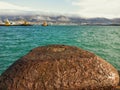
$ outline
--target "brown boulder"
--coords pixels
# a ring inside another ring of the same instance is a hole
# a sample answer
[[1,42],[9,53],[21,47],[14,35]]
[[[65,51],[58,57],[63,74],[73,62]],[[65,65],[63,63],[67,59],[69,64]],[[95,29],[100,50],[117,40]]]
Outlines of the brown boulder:
[[0,80],[0,90],[112,90],[116,87],[119,82],[119,76],[117,70],[111,65],[99,57],[90,52],[81,49],[76,47],[71,46],[59,45],[48,45],[50,46],[45,46],[39,47],[34,49],[26,55],[22,57],[22,58],[18,60],[12,65],[1,75]]
[[[120,82],[119,83],[118,86],[116,87],[116,90],[120,90]],[[119,73],[119,79],[120,79],[120,70],[118,70],[118,73]],[[120,80],[119,80],[120,81]]]
[[[119,78],[119,82],[120,80],[120,70],[118,70]],[[120,86],[120,81],[118,85]]]

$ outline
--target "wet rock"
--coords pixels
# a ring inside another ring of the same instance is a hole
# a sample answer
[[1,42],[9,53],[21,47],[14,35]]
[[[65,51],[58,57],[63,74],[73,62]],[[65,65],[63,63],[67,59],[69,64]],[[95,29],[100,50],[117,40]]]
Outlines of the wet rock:
[[57,45],[50,45],[48,46],[44,46],[33,49],[32,51],[18,60],[12,65],[1,75],[0,80],[0,90],[114,90],[117,85],[119,82],[119,76],[117,70],[111,65],[104,60],[92,53],[73,46]]

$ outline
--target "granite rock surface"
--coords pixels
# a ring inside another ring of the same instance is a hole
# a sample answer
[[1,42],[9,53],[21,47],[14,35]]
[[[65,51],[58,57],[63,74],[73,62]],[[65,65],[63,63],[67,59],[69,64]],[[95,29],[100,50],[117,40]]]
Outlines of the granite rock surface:
[[117,70],[110,64],[101,58],[92,53],[79,48],[73,46],[59,45],[47,45],[49,46],[44,46],[38,47],[32,50],[26,55],[21,58],[11,65],[0,77],[0,90],[115,90],[115,87],[118,85],[119,81],[119,76]]

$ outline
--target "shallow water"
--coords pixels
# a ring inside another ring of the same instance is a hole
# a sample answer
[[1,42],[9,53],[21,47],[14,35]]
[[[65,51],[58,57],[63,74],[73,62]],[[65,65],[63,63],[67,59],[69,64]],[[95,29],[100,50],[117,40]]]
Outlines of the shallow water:
[[36,47],[51,44],[60,44],[71,45],[79,47],[89,51],[93,52],[109,62],[113,65],[118,69],[120,70],[120,26],[50,26],[46,27],[38,26],[18,26],[4,27],[0,26],[0,74],[7,68],[15,61],[27,53],[32,49]]

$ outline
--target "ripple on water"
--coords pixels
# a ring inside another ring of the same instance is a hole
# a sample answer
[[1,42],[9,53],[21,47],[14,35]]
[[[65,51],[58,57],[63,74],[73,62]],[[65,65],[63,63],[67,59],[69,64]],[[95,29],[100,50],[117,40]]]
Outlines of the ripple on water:
[[1,27],[0,30],[0,73],[2,72],[10,65],[19,58],[27,53],[33,48],[44,45],[53,44],[61,44],[78,46],[79,47],[90,51],[100,56],[112,64],[118,69],[120,69],[120,31],[119,27],[113,26],[115,27],[109,26],[111,27],[107,26],[51,26],[47,27],[37,26],[32,26],[30,27]]

